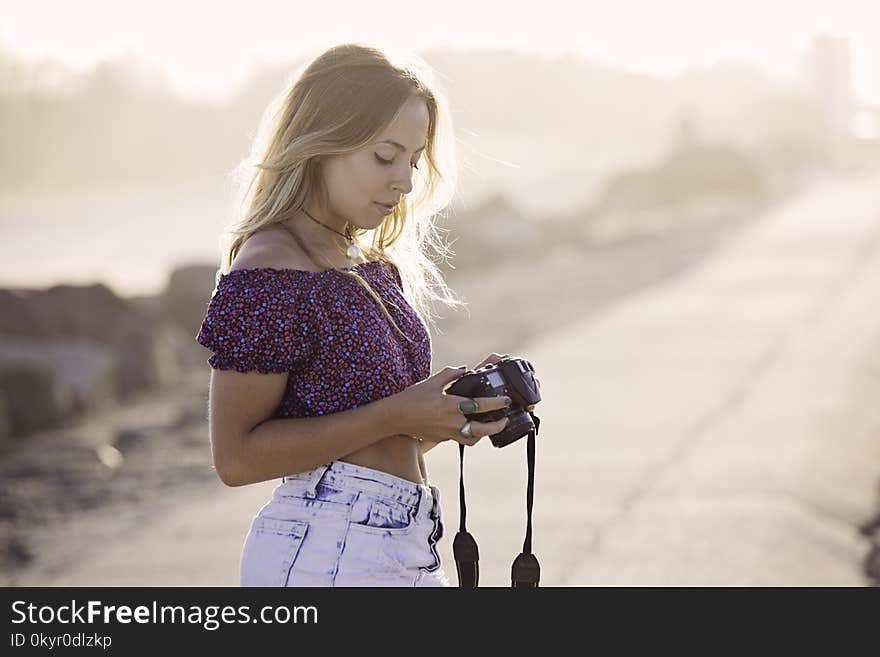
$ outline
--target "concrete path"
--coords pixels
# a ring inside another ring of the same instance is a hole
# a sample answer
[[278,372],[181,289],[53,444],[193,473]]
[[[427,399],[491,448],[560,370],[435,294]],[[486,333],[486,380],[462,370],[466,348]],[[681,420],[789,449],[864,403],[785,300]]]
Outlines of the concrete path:
[[[794,200],[777,208],[713,257],[683,277],[622,302],[599,317],[543,337],[519,352],[536,364],[546,401],[537,408],[544,423],[538,446],[533,547],[542,564],[542,585],[862,585],[859,564],[866,548],[855,527],[870,514],[880,469],[880,417],[874,393],[880,384],[880,172],[818,183]],[[219,484],[209,494],[181,501],[62,574],[29,585],[237,585],[238,554],[251,517],[269,497],[272,483],[231,490]],[[486,440],[467,452],[468,525],[481,547],[482,586],[508,586],[511,561],[521,550],[525,524],[525,440],[499,450]],[[448,576],[456,581],[451,549],[458,522],[458,449],[450,442],[427,455],[431,481],[442,488],[446,533],[440,548]]]

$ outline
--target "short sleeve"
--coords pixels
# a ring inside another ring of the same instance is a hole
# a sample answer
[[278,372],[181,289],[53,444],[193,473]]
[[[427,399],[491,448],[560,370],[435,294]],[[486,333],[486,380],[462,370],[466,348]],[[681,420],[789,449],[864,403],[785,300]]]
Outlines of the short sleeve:
[[196,339],[198,343],[215,353],[207,362],[212,368],[224,370],[233,369],[240,372],[282,373],[291,371],[298,361],[307,357],[309,350],[309,327],[303,305],[306,298],[303,279],[294,275],[296,270],[246,269],[233,271],[221,276]]
[[402,292],[403,288],[403,284],[401,276],[399,269],[395,263],[391,262],[390,265],[392,272],[394,280],[397,284],[398,287]]

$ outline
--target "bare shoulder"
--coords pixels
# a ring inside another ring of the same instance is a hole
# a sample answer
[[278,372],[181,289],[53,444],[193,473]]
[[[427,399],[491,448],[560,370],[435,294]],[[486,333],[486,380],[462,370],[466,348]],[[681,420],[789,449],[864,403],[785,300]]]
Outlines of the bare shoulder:
[[295,269],[310,271],[317,271],[309,259],[295,243],[284,235],[282,230],[274,228],[268,228],[257,232],[248,239],[239,250],[231,266],[229,271],[258,268]]

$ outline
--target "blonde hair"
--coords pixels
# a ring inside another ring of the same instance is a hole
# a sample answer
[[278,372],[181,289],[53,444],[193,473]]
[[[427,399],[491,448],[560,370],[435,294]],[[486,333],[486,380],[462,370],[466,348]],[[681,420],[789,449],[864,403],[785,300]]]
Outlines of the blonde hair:
[[[290,218],[312,193],[327,197],[320,174],[321,161],[331,156],[351,153],[376,140],[379,134],[393,122],[407,101],[414,97],[425,101],[430,119],[423,159],[427,164],[414,172],[411,193],[403,197],[391,215],[373,230],[350,227],[367,260],[380,260],[393,263],[400,271],[407,300],[426,324],[436,325],[433,304],[440,303],[452,308],[464,305],[449,288],[431,255],[435,254],[448,259],[453,253],[440,237],[434,220],[444,212],[455,192],[456,172],[452,124],[442,94],[426,82],[432,78],[427,64],[410,54],[407,63],[393,64],[388,55],[374,47],[358,44],[343,44],[325,51],[295,75],[266,110],[250,156],[237,170],[250,179],[240,198],[244,213],[228,227],[224,261],[216,277],[228,272],[240,248],[254,233]],[[368,282],[353,270],[336,270],[359,281],[380,305],[389,321],[400,332],[380,297],[374,292]]]

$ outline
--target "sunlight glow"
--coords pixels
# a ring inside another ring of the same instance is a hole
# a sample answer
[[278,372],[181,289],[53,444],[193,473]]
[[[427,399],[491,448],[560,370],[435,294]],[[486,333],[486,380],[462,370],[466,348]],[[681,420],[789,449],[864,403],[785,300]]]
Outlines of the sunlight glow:
[[880,19],[877,3],[843,0],[833,3],[745,0],[734,2],[672,0],[662,3],[629,0],[571,3],[560,0],[547,0],[523,10],[507,2],[479,2],[454,0],[426,8],[400,1],[373,3],[343,1],[317,7],[312,3],[263,0],[226,5],[202,1],[155,0],[138,4],[95,0],[70,2],[0,0],[0,47],[29,59],[52,57],[77,70],[85,70],[104,59],[128,55],[142,58],[165,70],[181,95],[220,99],[231,92],[260,62],[285,61],[310,55],[343,41],[361,41],[422,52],[431,47],[479,48],[502,47],[554,56],[572,52],[591,60],[651,74],[669,75],[690,67],[706,66],[725,58],[759,62],[771,72],[789,78],[799,76],[802,60],[812,37],[820,32],[850,37],[853,81],[857,97],[880,104],[880,75],[875,68],[880,59],[880,41],[873,32]]

